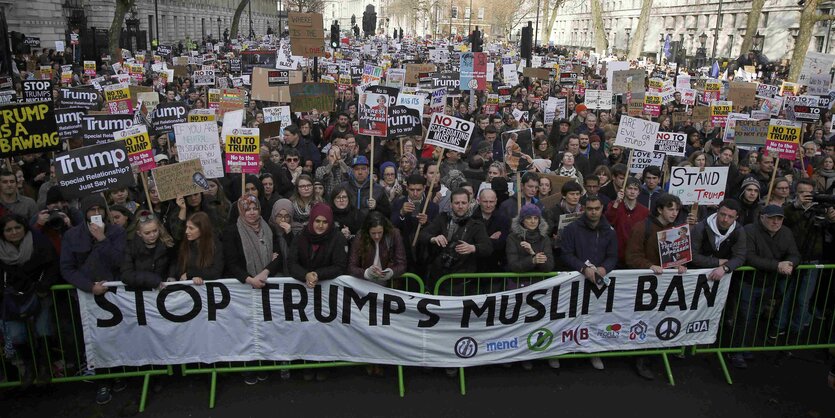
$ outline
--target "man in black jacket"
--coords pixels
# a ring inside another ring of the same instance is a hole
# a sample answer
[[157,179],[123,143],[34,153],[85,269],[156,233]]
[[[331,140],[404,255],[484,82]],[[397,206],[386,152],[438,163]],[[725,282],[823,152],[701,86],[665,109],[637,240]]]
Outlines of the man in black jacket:
[[[791,275],[800,261],[800,255],[792,231],[787,227],[783,226],[784,212],[782,207],[775,205],[768,205],[761,212],[759,221],[745,227],[746,238],[747,264],[756,269],[755,273],[744,276],[740,291],[739,305],[734,330],[734,346],[741,346],[747,342],[742,339],[746,335],[750,337],[754,331],[753,323],[758,313],[758,308],[764,295],[768,295],[767,288],[775,285],[773,277],[777,275],[784,278]],[[748,353],[734,353],[730,358],[732,365],[738,368],[747,368],[745,358]]]
[[709,216],[704,220],[694,225],[691,231],[692,260],[689,266],[696,268],[714,268],[708,276],[709,280],[719,280],[726,274],[735,270],[744,264],[747,256],[746,249],[747,241],[744,228],[737,220],[740,209],[739,203],[734,200],[724,200],[719,206],[717,212]]
[[[482,222],[472,218],[473,208],[470,204],[470,194],[466,189],[460,188],[452,192],[451,199],[452,213],[440,213],[420,234],[419,241],[430,246],[430,255],[435,255],[433,263],[429,267],[428,290],[433,291],[438,280],[445,274],[475,272],[477,268],[477,259],[491,254],[493,250],[491,241]],[[464,295],[465,280],[454,280],[453,283],[445,283],[439,294],[447,295]]]

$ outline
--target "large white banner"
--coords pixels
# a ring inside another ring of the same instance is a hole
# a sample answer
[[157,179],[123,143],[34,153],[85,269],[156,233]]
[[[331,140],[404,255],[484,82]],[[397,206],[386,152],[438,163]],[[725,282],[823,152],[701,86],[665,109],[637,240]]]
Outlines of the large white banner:
[[680,276],[672,272],[656,275],[647,270],[611,271],[608,285],[600,289],[574,271],[520,289],[495,294],[466,297],[431,296],[388,289],[372,283],[347,276],[320,283],[313,290],[292,278],[273,278],[264,289],[257,290],[231,279],[208,282],[201,286],[175,282],[158,291],[132,291],[118,285],[101,297],[78,291],[88,363],[91,367],[161,365],[201,362],[304,359],[318,361],[341,360],[382,364],[447,367],[472,366],[533,359],[573,352],[593,352],[709,344],[715,340],[730,281],[729,274],[720,281],[707,281],[708,270],[694,270]]

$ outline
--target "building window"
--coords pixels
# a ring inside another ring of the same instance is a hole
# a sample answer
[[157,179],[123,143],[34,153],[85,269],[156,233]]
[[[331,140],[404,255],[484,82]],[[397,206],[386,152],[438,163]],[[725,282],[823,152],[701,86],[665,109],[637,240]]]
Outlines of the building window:
[[484,9],[482,6],[478,11],[478,19],[480,20],[484,20]]
[[458,17],[458,10],[457,6],[452,6],[451,9],[451,16],[453,19]]
[[769,12],[763,12],[760,19],[759,26],[762,28],[766,28],[768,25]]
[[818,53],[823,52],[824,42],[824,36],[815,36],[815,49]]

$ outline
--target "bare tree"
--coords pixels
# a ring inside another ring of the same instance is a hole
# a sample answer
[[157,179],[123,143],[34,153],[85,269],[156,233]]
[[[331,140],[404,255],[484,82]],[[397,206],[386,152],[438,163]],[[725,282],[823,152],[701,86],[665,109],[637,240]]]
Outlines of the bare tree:
[[287,6],[289,10],[297,9],[296,11],[300,12],[309,13],[321,13],[324,9],[325,4],[324,0],[287,0]]
[[820,0],[807,0],[802,7],[798,35],[794,47],[790,63],[791,67],[789,72],[788,81],[796,81],[798,77],[808,50],[814,28],[817,22],[828,20],[835,20],[835,15],[823,15],[818,12]]
[[108,46],[112,59],[116,62],[121,60],[121,55],[119,50],[120,46],[120,39],[123,25],[126,14],[134,7],[135,0],[116,0],[113,20],[110,29]]
[[544,15],[543,19],[546,24],[542,26],[542,32],[540,38],[543,42],[547,43],[553,30],[559,9],[568,1],[566,0],[547,0],[543,11]]
[[752,0],[751,7],[747,17],[747,30],[742,42],[741,53],[744,54],[751,50],[753,43],[754,36],[756,35],[765,0]]
[[590,0],[591,7],[592,25],[594,33],[594,43],[595,51],[599,54],[605,54],[608,46],[602,15],[602,8],[599,0]]
[[653,2],[653,0],[643,0],[640,14],[637,27],[634,36],[631,40],[627,57],[627,59],[632,60],[638,59],[643,50],[647,29],[649,24],[650,14]]
[[485,14],[490,17],[496,27],[500,28],[505,37],[508,39],[515,29],[526,20],[534,16],[536,12],[535,7],[530,6],[531,1],[523,0],[490,0],[486,5]]
[[244,10],[248,4],[250,0],[241,0],[236,9],[232,20],[230,32],[230,39],[235,39],[238,35],[239,24],[240,18]]

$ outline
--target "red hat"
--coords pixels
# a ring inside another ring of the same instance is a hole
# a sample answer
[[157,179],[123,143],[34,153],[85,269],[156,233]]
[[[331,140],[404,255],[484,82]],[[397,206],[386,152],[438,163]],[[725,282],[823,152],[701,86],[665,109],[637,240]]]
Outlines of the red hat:
[[577,113],[588,110],[587,106],[586,105],[581,103],[576,106],[575,107],[575,113]]

